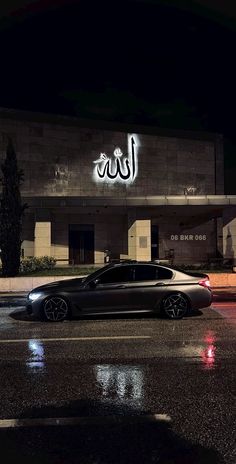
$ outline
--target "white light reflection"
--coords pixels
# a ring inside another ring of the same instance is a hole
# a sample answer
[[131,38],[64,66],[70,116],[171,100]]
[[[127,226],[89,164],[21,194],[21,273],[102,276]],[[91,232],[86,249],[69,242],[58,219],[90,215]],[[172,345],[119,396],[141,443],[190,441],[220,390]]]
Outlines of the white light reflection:
[[35,339],[31,339],[28,343],[28,347],[30,352],[30,354],[29,358],[26,363],[27,367],[32,371],[37,372],[41,372],[45,370],[45,356],[43,343],[39,340]]
[[128,366],[99,365],[95,367],[95,373],[97,381],[102,388],[102,393],[103,397],[108,398],[116,399],[124,401],[136,400],[140,400],[143,396],[143,385],[144,387],[143,373],[140,368],[136,367]]

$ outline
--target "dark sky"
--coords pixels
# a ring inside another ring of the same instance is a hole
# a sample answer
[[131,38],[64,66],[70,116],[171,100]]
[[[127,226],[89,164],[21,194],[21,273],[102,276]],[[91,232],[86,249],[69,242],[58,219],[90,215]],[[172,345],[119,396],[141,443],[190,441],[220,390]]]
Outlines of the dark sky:
[[164,127],[207,130],[223,133],[225,138],[226,168],[226,193],[236,193],[236,135],[235,131],[236,85],[235,51],[236,47],[236,9],[233,2],[216,0],[168,0],[76,0],[39,0],[31,1],[10,0],[0,7],[1,80],[0,93],[0,106],[5,107],[74,115],[85,117],[149,124]]

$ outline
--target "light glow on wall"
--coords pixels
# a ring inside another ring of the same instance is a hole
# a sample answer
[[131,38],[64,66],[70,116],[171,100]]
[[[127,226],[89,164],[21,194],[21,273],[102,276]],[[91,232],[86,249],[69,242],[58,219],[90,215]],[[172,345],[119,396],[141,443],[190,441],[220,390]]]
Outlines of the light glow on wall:
[[113,153],[113,156],[108,157],[106,153],[100,153],[99,158],[92,162],[96,165],[95,166],[93,172],[93,178],[96,183],[102,183],[115,184],[113,183],[132,184],[135,180],[138,173],[138,156],[139,140],[137,134],[128,134],[127,138],[128,152],[127,156],[124,154],[120,148],[121,147],[116,147]]

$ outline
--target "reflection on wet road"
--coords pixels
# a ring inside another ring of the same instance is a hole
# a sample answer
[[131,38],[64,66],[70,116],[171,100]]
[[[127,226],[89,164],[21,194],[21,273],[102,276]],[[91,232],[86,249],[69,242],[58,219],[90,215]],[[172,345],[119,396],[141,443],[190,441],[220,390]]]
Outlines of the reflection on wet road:
[[[157,462],[203,464],[214,463],[235,464],[235,430],[234,425],[235,383],[235,325],[230,319],[211,309],[204,309],[201,314],[179,321],[171,321],[147,317],[117,317],[91,318],[59,324],[45,324],[35,321],[24,320],[23,315],[11,314],[9,310],[1,311],[2,320],[0,346],[1,375],[0,380],[1,402],[0,414],[1,436],[4,441],[6,421],[27,420],[39,418],[38,429],[30,422],[24,422],[29,440],[29,453],[35,453],[44,442],[52,463],[59,463],[62,455],[66,462],[77,462],[75,450],[79,443],[82,463],[107,462]],[[13,430],[11,439],[20,446],[23,430]],[[50,417],[55,419],[55,426],[48,431]],[[133,422],[142,417],[143,423]],[[128,420],[132,421],[132,426],[123,421]],[[129,444],[136,443],[136,450]],[[100,418],[99,427],[95,419]],[[66,446],[69,439],[70,451]],[[55,459],[51,447],[55,450]]]
[[36,371],[44,372],[45,370],[45,351],[43,342],[39,340],[35,339],[30,339],[28,343],[29,355],[28,359],[26,361],[26,365],[30,371]]
[[203,363],[205,368],[210,369],[214,368],[215,363],[216,347],[216,336],[214,332],[210,330],[205,334],[204,340],[207,345],[202,351],[201,354]]
[[142,368],[138,366],[115,365],[109,364],[105,364],[103,365],[98,365],[94,367],[94,372],[97,384],[97,385],[101,386],[101,401],[105,402],[112,399],[113,403],[117,405],[122,404],[122,408],[125,409],[125,406],[132,407],[135,411],[142,409],[142,402],[145,395],[144,388],[144,373]]

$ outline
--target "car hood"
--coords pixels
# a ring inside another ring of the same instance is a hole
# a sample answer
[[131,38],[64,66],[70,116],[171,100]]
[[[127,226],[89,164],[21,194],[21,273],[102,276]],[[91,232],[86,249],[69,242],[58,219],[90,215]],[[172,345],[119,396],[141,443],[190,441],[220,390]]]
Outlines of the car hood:
[[53,290],[71,287],[77,287],[81,284],[84,279],[84,277],[80,277],[78,278],[66,279],[52,282],[38,287],[31,290],[31,292]]

